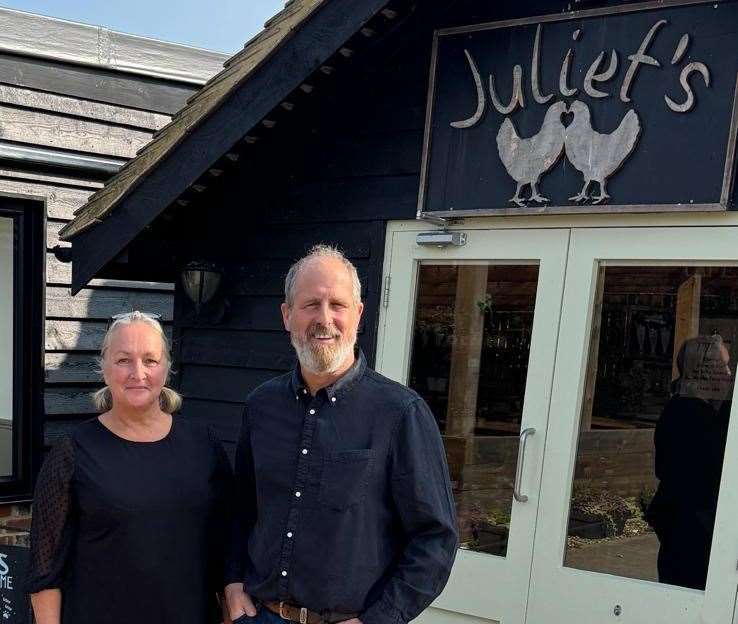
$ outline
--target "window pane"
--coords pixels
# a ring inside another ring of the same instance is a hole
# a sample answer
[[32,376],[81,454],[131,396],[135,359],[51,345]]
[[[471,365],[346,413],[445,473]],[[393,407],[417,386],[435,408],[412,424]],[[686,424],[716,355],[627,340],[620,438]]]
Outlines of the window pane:
[[13,321],[14,285],[13,279],[14,271],[14,221],[9,218],[0,217],[0,476],[9,476],[13,474],[12,465],[13,383],[13,369],[14,357],[13,340],[14,326]]
[[730,411],[738,332],[738,269],[734,267],[607,267],[600,269],[572,495],[565,566],[699,589],[705,586]]
[[421,265],[409,384],[427,401],[436,417],[444,439],[454,490],[462,547],[504,556],[507,548],[519,438],[538,276],[538,266],[481,265]]

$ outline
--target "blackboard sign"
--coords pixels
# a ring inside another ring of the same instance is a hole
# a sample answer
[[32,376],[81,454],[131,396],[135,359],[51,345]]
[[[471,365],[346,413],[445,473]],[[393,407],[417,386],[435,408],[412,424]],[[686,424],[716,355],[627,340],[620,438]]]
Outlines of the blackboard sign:
[[738,2],[668,2],[639,4],[437,31],[435,38],[418,213],[449,217],[521,213],[563,213],[612,211],[651,212],[670,210],[724,210],[731,205],[736,131],[736,93],[738,74]]
[[30,624],[31,620],[30,613],[30,603],[28,596],[24,593],[22,584],[27,570],[29,554],[29,549],[16,546],[0,545],[0,624]]

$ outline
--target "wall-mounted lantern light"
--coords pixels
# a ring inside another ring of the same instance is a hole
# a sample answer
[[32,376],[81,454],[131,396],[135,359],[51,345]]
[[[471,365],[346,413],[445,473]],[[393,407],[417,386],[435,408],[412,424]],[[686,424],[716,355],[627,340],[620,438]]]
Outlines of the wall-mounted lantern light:
[[187,296],[195,305],[196,312],[199,313],[201,306],[214,298],[222,278],[222,273],[221,269],[212,263],[201,261],[192,261],[186,265],[181,274],[183,287]]

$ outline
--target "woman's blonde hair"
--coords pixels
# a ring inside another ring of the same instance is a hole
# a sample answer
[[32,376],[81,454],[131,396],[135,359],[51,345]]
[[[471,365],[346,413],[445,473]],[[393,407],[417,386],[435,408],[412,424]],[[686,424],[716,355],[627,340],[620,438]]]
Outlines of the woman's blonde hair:
[[[155,331],[162,341],[162,353],[165,361],[166,371],[166,383],[169,379],[171,371],[170,345],[162,326],[154,315],[138,311],[134,311],[126,314],[116,315],[107,330],[103,340],[99,360],[99,371],[102,377],[102,369],[104,360],[111,343],[113,335],[117,329],[124,325],[129,325],[133,323],[142,323],[147,325]],[[171,414],[175,412],[181,407],[182,399],[180,394],[165,385],[162,389],[159,399],[160,408],[166,413]],[[112,394],[109,387],[105,386],[92,394],[92,400],[97,410],[101,412],[109,411],[113,405]]]

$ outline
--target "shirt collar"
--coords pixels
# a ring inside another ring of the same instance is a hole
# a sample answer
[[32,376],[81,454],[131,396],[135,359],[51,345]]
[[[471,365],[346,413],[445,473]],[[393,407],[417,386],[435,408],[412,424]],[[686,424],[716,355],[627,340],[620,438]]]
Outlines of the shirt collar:
[[[365,356],[360,348],[353,364],[334,384],[323,389],[331,399],[338,395],[346,392],[358,381],[362,378],[367,366]],[[308,394],[309,390],[302,377],[300,371],[299,361],[293,370],[291,381],[293,392],[298,396],[302,394]]]

